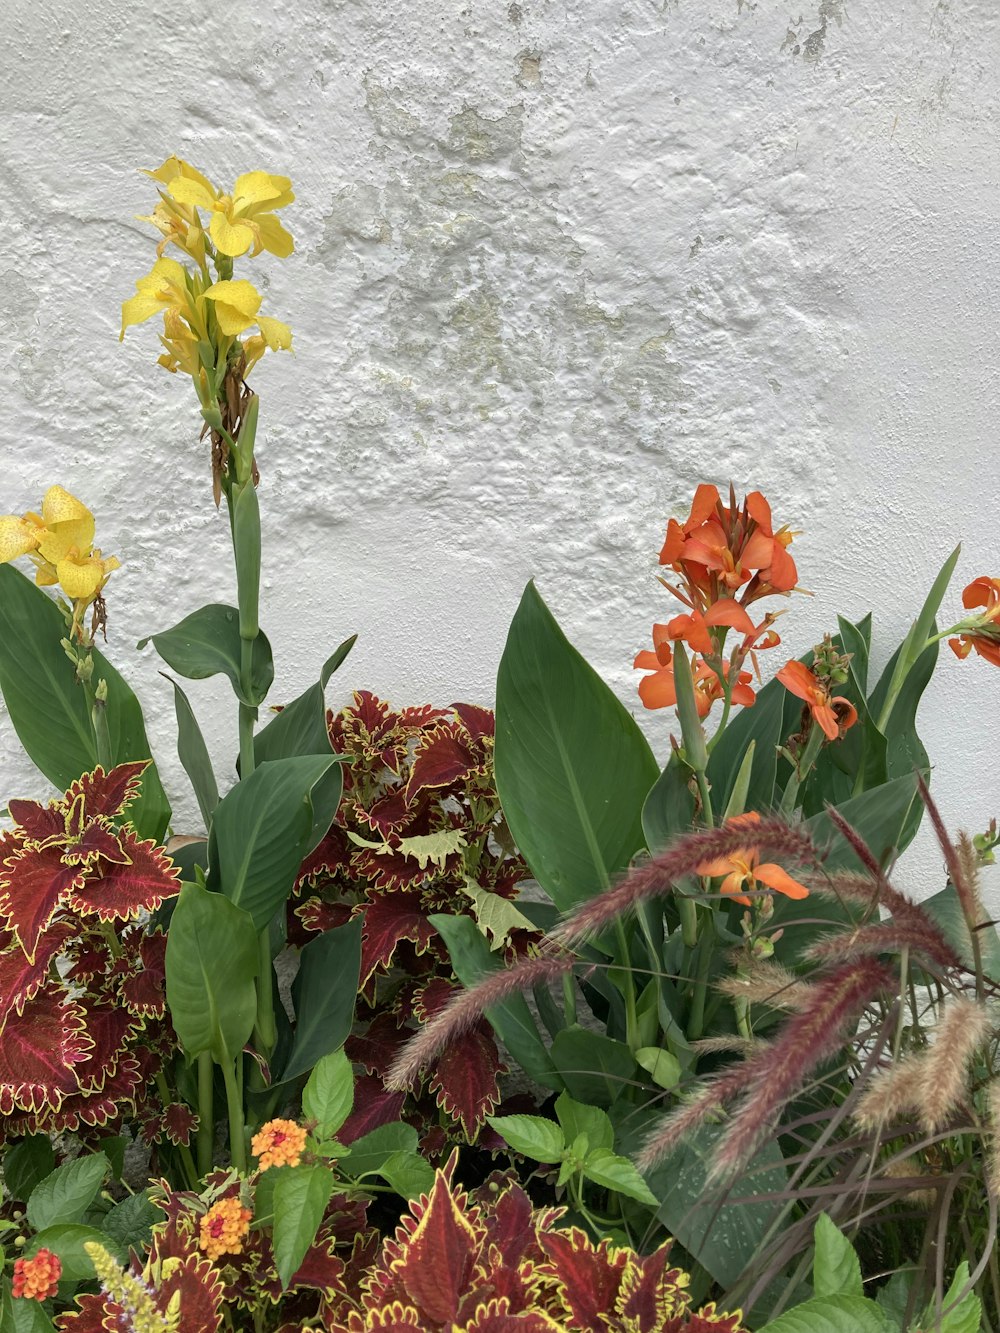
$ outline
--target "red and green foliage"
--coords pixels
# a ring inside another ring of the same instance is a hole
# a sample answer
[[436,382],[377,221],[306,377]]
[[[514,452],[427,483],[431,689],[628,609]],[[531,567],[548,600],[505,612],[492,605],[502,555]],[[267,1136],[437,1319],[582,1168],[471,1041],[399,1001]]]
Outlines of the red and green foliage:
[[45,1131],[80,1131],[114,1124],[126,1109],[149,1121],[151,1137],[185,1138],[190,1126],[174,1117],[174,1107],[146,1107],[147,1093],[165,1054],[174,1046],[164,995],[165,935],[134,923],[179,891],[174,867],[153,841],[142,841],[120,817],[137,795],[145,764],[136,762],[83,775],[61,798],[47,804],[13,799],[9,808],[16,825],[0,836],[0,1107],[5,1138]]
[[[364,690],[329,722],[333,747],[346,757],[343,798],[333,828],[302,868],[297,899],[289,903],[289,937],[297,943],[357,916],[364,918],[358,1024],[347,1051],[366,1072],[358,1083],[358,1111],[342,1133],[346,1141],[400,1115],[405,1098],[384,1088],[383,1079],[414,1027],[440,1010],[456,985],[446,949],[430,918],[436,913],[472,915],[477,903],[500,907],[511,902],[526,871],[507,834],[493,780],[494,717],[491,711],[461,702],[443,710],[427,706],[397,710]],[[435,1105],[471,1140],[499,1102],[498,1076],[504,1069],[490,1025],[483,1019],[444,1055],[417,1100],[433,1120]],[[505,942],[509,956],[524,948],[533,934],[522,927]]]

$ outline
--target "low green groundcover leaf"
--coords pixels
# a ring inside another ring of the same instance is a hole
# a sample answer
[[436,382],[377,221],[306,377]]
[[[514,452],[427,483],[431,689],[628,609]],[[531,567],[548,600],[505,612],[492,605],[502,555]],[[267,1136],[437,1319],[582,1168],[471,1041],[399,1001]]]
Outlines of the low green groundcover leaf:
[[584,1162],[583,1173],[587,1179],[607,1189],[656,1208],[658,1201],[632,1162],[604,1148],[595,1148],[589,1152]]
[[9,1144],[3,1155],[3,1176],[7,1195],[18,1201],[26,1201],[35,1187],[55,1169],[55,1154],[47,1134],[36,1134],[15,1141]]
[[303,1165],[284,1169],[275,1183],[273,1199],[273,1253],[282,1287],[286,1288],[290,1279],[299,1267],[314,1239],[334,1187],[334,1175],[325,1165]]
[[408,1153],[417,1152],[418,1134],[415,1128],[402,1122],[392,1122],[376,1128],[352,1143],[344,1163],[347,1174],[356,1179],[370,1173],[378,1172],[383,1164],[396,1153]]
[[390,1155],[378,1169],[377,1174],[381,1175],[402,1198],[413,1199],[425,1193],[429,1193],[434,1183],[434,1170],[426,1160],[417,1152],[400,1151]]
[[58,1167],[36,1186],[27,1202],[27,1219],[34,1230],[39,1231],[57,1223],[72,1223],[80,1220],[96,1197],[109,1170],[109,1162],[103,1152],[81,1156]]
[[354,1101],[354,1077],[351,1063],[342,1049],[323,1056],[316,1064],[306,1083],[302,1096],[302,1109],[306,1118],[317,1122],[317,1132],[320,1137],[327,1138],[335,1135],[351,1113]]
[[532,1160],[548,1163],[560,1162],[566,1148],[566,1138],[560,1126],[542,1117],[519,1114],[499,1117],[487,1117],[488,1123],[515,1151]]
[[817,1296],[786,1312],[760,1329],[758,1333],[899,1333],[874,1302],[858,1296],[842,1295]]
[[124,1265],[128,1258],[126,1249],[114,1238],[102,1231],[77,1223],[59,1223],[44,1228],[33,1237],[24,1254],[32,1256],[43,1247],[59,1257],[62,1267],[61,1281],[76,1282],[94,1279],[96,1275],[93,1264],[84,1249],[85,1243],[100,1243]]
[[813,1268],[813,1285],[816,1296],[840,1295],[863,1296],[863,1287],[859,1258],[850,1242],[825,1213],[819,1217],[814,1230],[815,1250]]

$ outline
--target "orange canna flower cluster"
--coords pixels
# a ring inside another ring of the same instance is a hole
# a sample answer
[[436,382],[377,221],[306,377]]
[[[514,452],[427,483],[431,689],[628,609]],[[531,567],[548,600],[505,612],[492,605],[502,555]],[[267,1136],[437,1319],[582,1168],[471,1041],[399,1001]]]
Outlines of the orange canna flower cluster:
[[259,1169],[263,1171],[276,1166],[296,1166],[300,1162],[307,1137],[306,1130],[291,1120],[275,1119],[266,1123],[251,1141],[251,1150],[259,1160]]
[[[688,610],[653,629],[653,649],[640,652],[634,660],[635,668],[652,672],[639,682],[639,696],[649,710],[677,703],[672,644],[683,641],[696,656],[692,669],[698,715],[704,719],[718,698],[748,707],[754,703],[753,674],[742,667],[748,657],[756,668],[755,651],[776,646],[781,641],[771,626],[776,617],[770,612],[756,626],[745,608],[762,597],[790,593],[797,583],[797,570],[788,549],[794,534],[787,528],[774,529],[769,503],[759,491],[754,491],[738,506],[731,486],[728,506],[723,504],[715,485],[699,485],[687,521],[670,520],[658,561],[678,575],[675,584],[661,577],[661,582]],[[723,655],[727,631],[735,630],[741,637],[727,654]]]
[[210,1207],[200,1222],[199,1247],[213,1262],[224,1254],[239,1254],[243,1247],[243,1239],[247,1235],[252,1214],[250,1210],[244,1207],[237,1197],[222,1198]]
[[[697,873],[704,876],[722,878],[720,889],[723,894],[746,906],[752,905],[748,893],[772,890],[797,901],[809,896],[809,890],[776,863],[761,863],[757,849],[750,845],[723,857],[703,862],[696,867]],[[726,827],[748,825],[748,833],[761,820],[758,812],[748,812],[726,820]]]
[[1000,666],[1000,578],[981,576],[974,580],[963,590],[962,603],[968,609],[983,607],[983,611],[963,624],[962,631],[957,637],[948,639],[949,645],[958,657],[964,659],[973,651],[994,665]]
[[56,1295],[62,1271],[61,1261],[55,1254],[43,1247],[38,1250],[34,1256],[27,1258],[18,1258],[14,1264],[12,1283],[12,1295],[16,1298],[35,1300],[39,1302]]
[[777,679],[793,694],[807,702],[813,718],[829,740],[836,740],[858,721],[858,715],[854,706],[844,696],[832,696],[829,681],[820,677],[799,661],[792,660],[777,673]]

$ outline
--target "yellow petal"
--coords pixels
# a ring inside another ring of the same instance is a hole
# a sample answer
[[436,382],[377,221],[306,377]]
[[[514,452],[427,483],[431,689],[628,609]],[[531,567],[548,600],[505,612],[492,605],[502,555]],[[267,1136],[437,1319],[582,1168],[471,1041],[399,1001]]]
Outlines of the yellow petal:
[[237,178],[233,189],[232,196],[237,209],[241,210],[247,206],[277,199],[284,193],[288,191],[291,183],[289,178],[271,175],[261,171],[257,171],[244,174]]
[[94,538],[95,524],[93,515],[85,505],[60,485],[49,487],[43,500],[42,515],[47,531],[38,547],[43,558],[52,563],[59,563],[73,547],[78,551],[89,551]]
[[220,252],[230,257],[237,257],[244,254],[255,241],[255,230],[245,223],[239,222],[233,223],[220,211],[214,211],[211,218],[209,229],[213,241]]
[[125,331],[129,326],[143,322],[164,308],[164,301],[155,296],[147,294],[138,294],[122,304],[122,321],[120,335],[120,341],[124,339]]
[[171,196],[176,202],[209,210],[213,206],[216,196],[208,182],[203,179],[194,179],[183,177],[178,177],[167,186]]
[[37,586],[51,586],[58,583],[58,574],[56,568],[48,562],[43,561],[36,568],[35,580]]
[[264,249],[280,258],[285,258],[292,254],[294,249],[294,243],[292,237],[276,217],[268,213],[254,218],[260,241]]
[[292,333],[289,326],[278,320],[267,317],[258,317],[257,323],[261,333],[268,347],[274,351],[281,349],[287,350],[291,348],[292,338]]
[[101,585],[104,577],[102,562],[91,557],[79,558],[71,555],[57,562],[56,566],[59,582],[67,596],[72,600],[89,599],[95,596]]
[[25,518],[13,516],[1,516],[0,521],[0,563],[5,563],[36,549],[45,533],[45,529]]
[[[224,333],[231,334],[242,332],[254,322],[262,300],[260,293],[248,280],[226,280],[215,283],[205,291],[204,297],[215,302],[217,318]],[[235,326],[239,320],[239,327]]]
[[158,168],[152,171],[147,170],[143,173],[164,184],[169,185],[180,177],[194,181],[199,183],[214,196],[218,192],[208,179],[187,162],[175,156],[171,156]]

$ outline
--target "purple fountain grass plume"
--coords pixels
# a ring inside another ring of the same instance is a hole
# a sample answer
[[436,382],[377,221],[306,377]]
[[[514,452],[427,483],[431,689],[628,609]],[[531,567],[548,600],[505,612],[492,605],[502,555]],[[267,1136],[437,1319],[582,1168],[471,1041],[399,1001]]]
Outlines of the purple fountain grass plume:
[[[911,947],[919,947],[926,956],[945,970],[961,967],[961,960],[939,925],[925,909],[891,884],[856,831],[834,809],[828,808],[829,816],[860,857],[866,859],[873,878],[847,872],[836,873],[824,881],[814,876],[807,877],[808,888],[814,892],[860,903],[873,908],[882,906],[890,912],[894,928],[905,928],[911,932]],[[869,926],[858,927],[855,934],[870,927],[881,928],[878,922],[870,922]],[[891,949],[894,945],[887,943],[884,948]],[[817,948],[825,946],[824,939]]]
[[978,894],[975,876],[970,880],[966,873],[966,868],[959,850],[949,837],[939,810],[934,801],[922,776],[917,773],[918,790],[941,848],[950,880],[954,886],[974,944],[978,948],[977,928],[984,923],[984,916]]
[[641,1169],[655,1165],[684,1135],[702,1122],[708,1114],[741,1093],[746,1093],[712,1162],[710,1176],[716,1179],[732,1174],[745,1163],[761,1140],[770,1132],[784,1104],[802,1088],[812,1071],[836,1052],[851,1026],[871,999],[896,985],[892,970],[875,960],[866,958],[848,963],[817,980],[807,1008],[785,1023],[771,1044],[709,1084],[700,1095],[674,1115],[648,1140],[638,1161]]
[[879,1129],[887,1123],[916,1110],[924,1073],[922,1054],[911,1054],[898,1059],[871,1079],[857,1103],[852,1118],[858,1127],[867,1130]]
[[818,961],[842,960],[908,949],[945,970],[949,970],[958,965],[958,959],[935,925],[914,921],[903,922],[894,919],[884,922],[876,922],[847,931],[823,937],[805,950],[805,956]]
[[645,1171],[655,1167],[687,1134],[696,1129],[714,1112],[724,1107],[746,1088],[752,1077],[751,1061],[743,1061],[704,1081],[700,1091],[665,1119],[663,1123],[649,1135],[637,1160],[638,1169]]
[[818,867],[820,858],[809,836],[780,819],[768,818],[750,825],[727,823],[719,827],[685,835],[647,863],[631,871],[613,887],[585,903],[551,932],[550,939],[569,945],[596,935],[646,900],[667,894],[685,876],[696,874],[699,865],[747,849],[753,849],[763,854]]
[[986,1182],[991,1195],[996,1199],[1000,1199],[1000,1079],[994,1078],[987,1087],[987,1107],[989,1128],[986,1135],[988,1144]]
[[[714,983],[715,989],[731,998],[743,1000],[752,1005],[767,1005],[771,1007],[798,1011],[809,1002],[813,989],[811,983],[798,977],[773,960],[758,960],[750,965],[749,971],[722,978]],[[739,955],[739,962],[744,963],[743,955]]]
[[469,1030],[487,1009],[528,988],[554,980],[570,972],[578,960],[567,954],[544,954],[522,959],[509,968],[491,974],[469,989],[458,992],[406,1046],[394,1062],[385,1081],[387,1087],[397,1091],[407,1090],[414,1083],[422,1069],[436,1059],[460,1036]]
[[932,1133],[944,1127],[966,1091],[969,1067],[976,1052],[986,1042],[992,1031],[993,1025],[986,1006],[966,996],[954,996],[947,1001],[936,1026],[933,1042],[921,1059],[925,1075],[920,1087],[920,1095],[916,1107],[923,1127]]

